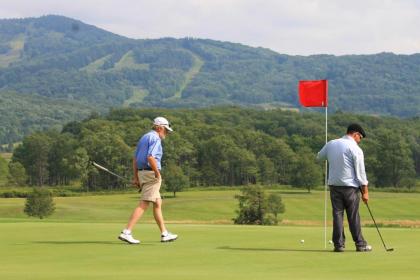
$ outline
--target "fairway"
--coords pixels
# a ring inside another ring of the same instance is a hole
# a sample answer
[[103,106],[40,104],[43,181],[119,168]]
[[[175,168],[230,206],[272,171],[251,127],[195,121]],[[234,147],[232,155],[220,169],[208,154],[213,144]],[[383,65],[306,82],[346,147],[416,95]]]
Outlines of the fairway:
[[[276,226],[245,226],[231,225],[238,202],[233,197],[239,190],[209,190],[205,191],[188,191],[177,194],[177,198],[164,199],[164,212],[169,229],[180,236],[178,241],[166,244],[160,243],[159,233],[149,210],[134,230],[135,237],[143,242],[139,245],[128,245],[118,240],[117,236],[126,222],[131,211],[138,201],[138,194],[134,193],[113,195],[55,198],[56,212],[49,218],[42,220],[26,217],[22,211],[25,199],[0,199],[0,279],[138,279],[142,278],[165,279],[360,279],[417,279],[420,273],[418,248],[420,211],[418,207],[420,200],[420,194],[372,192],[370,204],[378,221],[385,224],[395,224],[399,227],[384,227],[380,229],[388,247],[396,248],[394,252],[386,252],[374,227],[363,226],[364,236],[373,247],[373,253],[356,253],[351,240],[347,240],[345,253],[333,253],[331,245],[324,249],[323,209],[323,192],[315,191],[311,193],[289,190],[269,190],[280,193],[286,205],[283,224]],[[361,205],[362,221],[366,224],[372,223],[365,207]],[[346,226],[346,236],[350,239],[350,234]],[[327,236],[331,235],[330,224]]]
[[[238,202],[234,197],[240,190],[213,190],[179,192],[176,198],[171,197],[164,199],[163,205],[165,219],[170,223],[195,224],[232,224],[232,220],[236,215],[235,211],[238,206]],[[112,195],[69,197],[55,197],[56,211],[52,216],[44,221],[49,222],[80,222],[125,223],[132,210],[138,202],[139,194],[133,191],[132,193]],[[378,223],[414,226],[420,226],[420,193],[397,193],[371,192],[369,204]],[[324,191],[314,191],[310,193],[300,190],[269,190],[281,195],[286,207],[286,212],[282,214],[283,224],[292,225],[308,225],[323,226],[324,212]],[[0,223],[4,221],[30,221],[22,211],[25,200],[17,198],[5,199],[0,199]],[[363,224],[372,224],[369,214],[365,206],[361,204],[360,211]],[[148,210],[142,221],[149,223],[153,222],[152,212]],[[328,197],[328,219],[330,225],[331,219],[330,213],[331,207]]]

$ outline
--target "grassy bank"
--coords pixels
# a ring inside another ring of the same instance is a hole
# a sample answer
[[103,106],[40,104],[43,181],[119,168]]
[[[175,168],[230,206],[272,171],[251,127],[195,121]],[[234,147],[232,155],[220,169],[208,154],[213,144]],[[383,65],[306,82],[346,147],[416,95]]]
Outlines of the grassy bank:
[[[235,216],[238,203],[234,196],[239,193],[238,189],[227,190],[189,191],[178,193],[176,198],[172,198],[169,193],[165,194],[169,198],[164,199],[164,212],[166,220],[172,223],[221,224],[230,224]],[[75,197],[55,197],[56,212],[45,221],[55,222],[99,222],[104,223],[125,222],[128,216],[137,203],[139,195],[135,191],[130,193],[99,196],[100,195],[91,196],[87,195]],[[378,223],[394,226],[420,226],[420,193],[401,193],[371,192],[369,204]],[[280,194],[286,206],[286,211],[282,216],[283,224],[294,225],[310,225],[319,226],[323,225],[324,213],[324,193],[320,191],[307,192],[296,190],[273,190],[269,192],[275,192]],[[25,199],[19,198],[2,198],[0,209],[0,221],[32,221],[34,218],[27,218],[22,211]],[[362,222],[370,224],[371,220],[366,208],[361,204],[361,210]],[[143,221],[148,223],[154,221],[151,213],[147,211]],[[330,222],[330,206],[328,198],[328,219]]]

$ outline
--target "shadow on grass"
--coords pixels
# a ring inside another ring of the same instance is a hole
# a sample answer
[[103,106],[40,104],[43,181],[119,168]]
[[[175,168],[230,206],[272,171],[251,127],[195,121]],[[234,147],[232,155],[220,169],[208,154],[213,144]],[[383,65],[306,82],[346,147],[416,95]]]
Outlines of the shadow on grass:
[[116,245],[135,246],[143,246],[156,245],[151,243],[131,244],[125,243],[117,241],[34,241],[30,243],[39,244],[43,244],[62,245],[66,245],[85,244],[91,244],[110,245]]
[[223,247],[217,247],[217,249],[225,250],[242,251],[251,251],[270,252],[307,252],[326,253],[332,253],[332,251],[330,250],[326,250],[306,249],[298,249],[278,248],[244,248],[225,246],[221,246]]
[[285,194],[289,194],[296,195],[294,194],[301,195],[310,195],[314,194],[312,192],[302,191],[295,191],[279,190],[281,191],[277,191],[274,193]]

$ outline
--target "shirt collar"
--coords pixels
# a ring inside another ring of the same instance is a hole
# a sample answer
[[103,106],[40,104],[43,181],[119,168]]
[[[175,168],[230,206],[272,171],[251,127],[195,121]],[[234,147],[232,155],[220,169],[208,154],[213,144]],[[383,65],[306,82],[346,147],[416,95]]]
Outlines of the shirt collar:
[[351,140],[355,142],[357,145],[357,143],[354,138],[348,135],[344,135],[342,138],[344,139]]
[[157,131],[153,130],[150,131],[153,132],[158,138],[159,136],[159,140],[160,138],[159,133]]

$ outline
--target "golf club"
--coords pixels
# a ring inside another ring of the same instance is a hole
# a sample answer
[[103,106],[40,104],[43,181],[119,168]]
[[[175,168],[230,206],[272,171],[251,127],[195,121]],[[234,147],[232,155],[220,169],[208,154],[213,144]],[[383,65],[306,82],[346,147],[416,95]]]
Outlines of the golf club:
[[[387,246],[386,246],[382,236],[377,225],[372,213],[369,206],[367,202],[365,202],[365,206],[366,205],[371,217],[373,221],[377,231],[379,235],[383,245],[386,251],[394,251],[394,248],[387,248]],[[363,194],[362,190],[360,188],[360,192]]]
[[108,173],[125,181],[131,183],[131,180],[128,179],[115,173],[104,167],[100,165],[93,161],[91,161],[92,165],[99,169],[104,171]]

